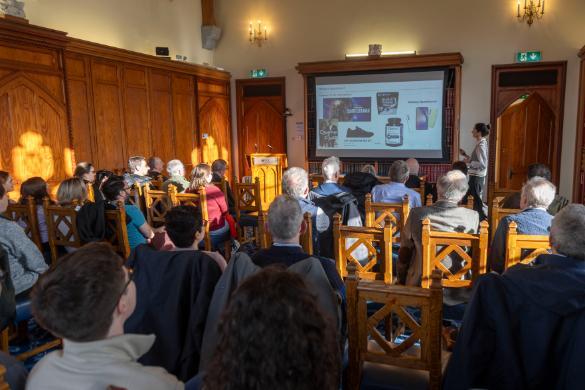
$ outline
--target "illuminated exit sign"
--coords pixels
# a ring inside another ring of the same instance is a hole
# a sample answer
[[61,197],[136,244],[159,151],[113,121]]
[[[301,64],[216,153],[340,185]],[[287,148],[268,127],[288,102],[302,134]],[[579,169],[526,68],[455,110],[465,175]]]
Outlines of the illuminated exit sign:
[[542,55],[541,51],[528,51],[524,52],[518,52],[516,56],[516,62],[520,63],[533,62],[540,62],[542,59]]
[[254,69],[250,71],[250,76],[253,78],[261,78],[269,76],[267,70],[262,68],[263,69]]

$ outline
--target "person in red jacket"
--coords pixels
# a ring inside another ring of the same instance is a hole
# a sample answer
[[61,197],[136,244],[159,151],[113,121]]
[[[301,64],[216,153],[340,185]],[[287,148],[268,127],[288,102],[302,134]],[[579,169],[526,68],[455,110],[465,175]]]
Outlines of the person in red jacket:
[[188,193],[198,193],[201,187],[205,189],[208,219],[211,240],[213,249],[220,248],[225,241],[231,240],[230,227],[227,219],[229,214],[227,205],[223,192],[216,186],[211,184],[212,178],[212,172],[210,166],[206,164],[199,164],[193,169],[190,186],[186,191]]

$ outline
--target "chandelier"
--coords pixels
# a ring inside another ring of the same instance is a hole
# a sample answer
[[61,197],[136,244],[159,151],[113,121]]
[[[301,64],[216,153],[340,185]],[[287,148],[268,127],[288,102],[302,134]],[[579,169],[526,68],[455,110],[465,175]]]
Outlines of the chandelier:
[[520,0],[517,0],[517,18],[520,22],[525,21],[530,27],[534,21],[542,18],[544,14],[545,0],[538,0],[538,2],[535,0],[524,0],[524,5],[521,9]]

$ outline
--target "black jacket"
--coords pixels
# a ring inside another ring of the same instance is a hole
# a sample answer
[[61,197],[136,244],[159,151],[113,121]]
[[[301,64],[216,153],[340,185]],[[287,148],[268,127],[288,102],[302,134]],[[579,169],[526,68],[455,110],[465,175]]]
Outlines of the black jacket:
[[585,261],[558,255],[541,255],[535,261],[535,266],[516,265],[500,276],[492,273],[484,275],[478,280],[473,297],[466,310],[461,330],[445,374],[443,389],[490,388],[495,389],[585,389],[585,377],[582,372],[585,364]]
[[139,360],[143,365],[161,366],[184,382],[196,375],[198,371],[203,333],[211,299],[215,286],[221,275],[221,270],[215,261],[200,251],[157,251],[146,245],[140,245],[133,250],[126,265],[134,269],[134,280],[137,292],[137,302],[135,311],[125,324],[125,333],[156,334],[156,340],[151,350]]
[[345,176],[343,185],[348,188],[358,201],[358,209],[362,220],[365,220],[365,198],[366,194],[370,193],[374,186],[382,184],[375,176],[369,173],[361,172],[354,172]]

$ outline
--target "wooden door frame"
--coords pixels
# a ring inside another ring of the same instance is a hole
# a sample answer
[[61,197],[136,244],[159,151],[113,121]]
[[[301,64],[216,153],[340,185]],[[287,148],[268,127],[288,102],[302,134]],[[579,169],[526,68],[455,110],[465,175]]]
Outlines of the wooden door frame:
[[[496,172],[495,173],[496,157],[497,133],[497,118],[504,112],[507,107],[520,97],[526,94],[530,94],[541,90],[554,88],[558,93],[557,105],[553,104],[541,95],[555,114],[555,134],[554,139],[553,154],[556,158],[551,167],[552,178],[557,186],[560,179],[560,170],[563,126],[564,106],[564,99],[566,84],[566,75],[567,61],[560,61],[556,62],[548,62],[492,65],[491,99],[490,114],[490,122],[492,126],[489,137],[489,142],[488,197],[488,203],[491,207],[491,202],[494,196]],[[550,70],[554,69],[558,71],[557,83],[553,86],[541,86],[537,85],[505,87],[498,87],[498,75],[502,72],[506,72],[538,70]],[[505,99],[499,96],[500,92],[513,91],[519,91],[514,99]]]
[[[238,177],[241,178],[245,172],[245,157],[242,150],[243,144],[239,141],[243,139],[243,129],[242,125],[243,121],[243,90],[244,86],[253,85],[280,84],[282,88],[283,105],[286,109],[286,77],[269,77],[267,78],[258,78],[236,79],[236,111],[237,133],[237,150],[238,172]],[[284,145],[285,153],[287,153],[287,117],[283,115]]]
[[581,177],[582,165],[585,164],[585,154],[583,151],[585,134],[585,45],[578,54],[580,58],[579,96],[578,101],[578,110],[576,136],[575,147],[574,170],[573,185],[573,202],[577,203],[581,203],[584,195],[581,190]]

